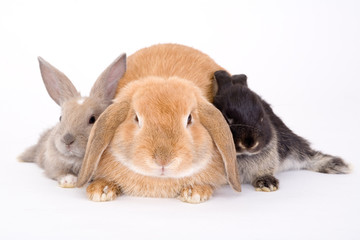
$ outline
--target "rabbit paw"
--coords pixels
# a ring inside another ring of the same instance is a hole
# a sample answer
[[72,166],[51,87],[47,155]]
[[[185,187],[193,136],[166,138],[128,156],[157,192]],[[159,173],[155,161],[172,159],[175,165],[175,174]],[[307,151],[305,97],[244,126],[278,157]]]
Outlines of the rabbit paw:
[[209,199],[212,195],[213,191],[212,187],[207,185],[202,185],[204,186],[198,186],[186,187],[181,190],[179,198],[181,201],[189,203],[200,203],[205,201]]
[[254,186],[256,191],[270,192],[275,191],[279,188],[279,181],[274,176],[270,175],[265,175],[256,178],[253,183],[253,187]]
[[115,184],[112,183],[102,179],[99,179],[94,181],[86,188],[88,198],[93,201],[99,202],[108,201],[114,200],[120,192],[118,188]]
[[68,174],[66,175],[60,176],[58,179],[59,186],[63,188],[74,188],[76,186],[77,178],[77,177],[72,174]]

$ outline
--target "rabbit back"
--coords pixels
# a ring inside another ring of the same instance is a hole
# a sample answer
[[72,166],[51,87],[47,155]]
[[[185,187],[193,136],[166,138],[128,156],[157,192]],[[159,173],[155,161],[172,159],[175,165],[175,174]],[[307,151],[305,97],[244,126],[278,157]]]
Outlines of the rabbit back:
[[200,51],[193,48],[177,44],[159,44],[146,48],[142,49],[128,57],[127,62],[128,60],[127,70],[124,76],[119,83],[117,93],[127,84],[132,81],[152,76],[167,78],[174,76],[192,81],[203,91],[203,95],[212,103],[214,92],[213,76],[213,72],[224,69],[222,67],[215,63],[215,61],[205,54]]
[[43,167],[44,155],[46,148],[46,144],[48,140],[53,129],[53,128],[46,130],[40,137],[36,145],[34,145],[25,150],[18,158],[19,161],[26,162],[34,162],[38,164],[42,167]]

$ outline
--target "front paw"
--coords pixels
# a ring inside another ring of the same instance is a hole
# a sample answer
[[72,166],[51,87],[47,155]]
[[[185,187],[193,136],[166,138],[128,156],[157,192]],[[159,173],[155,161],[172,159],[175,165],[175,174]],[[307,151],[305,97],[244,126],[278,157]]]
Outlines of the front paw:
[[101,179],[99,179],[94,181],[86,188],[88,198],[93,201],[99,202],[108,201],[114,200],[120,192],[118,187],[114,184],[105,180]]
[[202,185],[204,186],[198,186],[186,187],[181,190],[179,197],[180,200],[184,202],[191,203],[200,203],[205,201],[209,199],[212,195],[213,191],[212,187],[207,185]]
[[253,186],[254,186],[256,191],[270,192],[275,191],[279,188],[279,181],[274,176],[270,175],[266,175],[258,177],[253,181]]
[[77,178],[75,175],[71,174],[67,174],[67,175],[60,176],[58,179],[58,183],[60,187],[65,188],[74,188],[76,186]]

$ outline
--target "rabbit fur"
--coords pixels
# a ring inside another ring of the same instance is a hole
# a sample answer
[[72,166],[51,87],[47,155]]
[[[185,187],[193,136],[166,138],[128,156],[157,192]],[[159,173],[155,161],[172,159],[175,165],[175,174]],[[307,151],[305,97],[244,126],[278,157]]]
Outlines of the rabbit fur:
[[226,119],[230,127],[237,152],[237,157],[240,175],[242,183],[250,183],[259,191],[276,191],[279,187],[279,181],[273,176],[276,172],[293,169],[305,169],[317,172],[339,174],[350,172],[350,167],[343,159],[322,153],[311,148],[308,141],[292,132],[273,111],[269,104],[254,92],[248,88],[246,75],[241,74],[232,76],[225,71],[216,71],[214,75],[217,82],[218,90],[217,94],[214,98],[214,104],[222,113]]
[[64,74],[40,57],[38,58],[43,81],[50,96],[61,108],[61,114],[60,121],[52,128],[44,132],[40,138],[37,144],[26,150],[19,158],[20,161],[29,162],[34,162],[44,169],[46,176],[58,181],[60,187],[75,187],[78,172],[79,172],[84,155],[90,131],[94,123],[103,111],[111,104],[116,92],[118,82],[125,72],[126,66],[126,56],[124,53],[114,61],[99,77],[92,88],[89,97],[85,97],[81,96],[69,79]]
[[213,72],[223,69],[208,56],[193,48],[174,44],[160,44],[139,50],[128,58],[127,71],[119,83],[116,100],[99,118],[91,132],[84,160],[79,175],[77,186],[81,187],[93,177],[94,181],[86,188],[89,199],[96,201],[105,201],[112,200],[122,193],[133,196],[154,197],[177,197],[184,202],[197,203],[205,201],[211,197],[214,189],[228,182],[237,191],[241,190],[236,164],[236,153],[230,130],[223,116],[211,103],[213,96]]

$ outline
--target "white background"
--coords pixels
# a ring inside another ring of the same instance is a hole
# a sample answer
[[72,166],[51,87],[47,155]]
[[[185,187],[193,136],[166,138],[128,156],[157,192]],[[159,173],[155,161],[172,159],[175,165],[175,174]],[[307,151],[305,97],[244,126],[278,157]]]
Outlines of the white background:
[[[359,178],[360,94],[360,1],[225,1],[133,1],[8,1],[0,0],[0,141],[1,151],[0,180],[0,239],[298,239],[360,239],[359,219],[360,209]],[[179,43],[194,47],[208,54],[219,64],[234,74],[243,73],[247,74],[250,87],[272,104],[274,110],[293,131],[310,140],[316,149],[342,157],[355,166],[351,175],[329,175],[305,171],[284,172],[276,175],[280,181],[280,189],[273,193],[255,192],[251,185],[244,185],[240,195],[226,186],[216,191],[212,199],[205,203],[196,205],[183,203],[176,199],[156,199],[122,196],[113,202],[95,203],[87,200],[84,189],[60,189],[55,181],[46,178],[35,164],[18,163],[15,159],[25,148],[35,143],[40,133],[58,122],[60,109],[49,97],[42,82],[36,57],[40,55],[67,75],[82,93],[87,94],[98,75],[123,51],[129,55],[142,48],[155,43]]]

